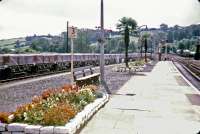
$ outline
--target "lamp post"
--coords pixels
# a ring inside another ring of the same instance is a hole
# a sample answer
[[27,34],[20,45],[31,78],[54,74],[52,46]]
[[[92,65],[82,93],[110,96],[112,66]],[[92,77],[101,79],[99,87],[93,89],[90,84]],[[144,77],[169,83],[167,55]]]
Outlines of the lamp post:
[[69,51],[68,50],[69,42],[68,44],[69,36],[68,37],[69,33],[68,35],[69,28],[68,30],[69,26],[69,21],[67,21],[67,33],[65,34],[67,34],[66,38],[67,36],[66,40],[67,38],[66,43],[66,51],[68,54]]

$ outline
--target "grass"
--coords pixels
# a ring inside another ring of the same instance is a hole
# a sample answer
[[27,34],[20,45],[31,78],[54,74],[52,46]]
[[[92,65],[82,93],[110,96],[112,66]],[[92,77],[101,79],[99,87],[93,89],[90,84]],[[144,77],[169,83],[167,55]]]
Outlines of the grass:
[[0,47],[3,48],[7,48],[11,49],[14,48],[15,44],[17,40],[21,41],[25,41],[25,38],[14,38],[12,39],[4,39],[0,40]]

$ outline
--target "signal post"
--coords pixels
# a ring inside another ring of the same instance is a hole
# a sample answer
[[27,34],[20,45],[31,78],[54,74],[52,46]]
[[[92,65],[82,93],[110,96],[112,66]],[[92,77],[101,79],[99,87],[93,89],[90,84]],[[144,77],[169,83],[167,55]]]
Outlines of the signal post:
[[71,84],[73,85],[74,84],[73,69],[74,68],[73,65],[74,60],[73,62],[74,56],[74,39],[77,38],[77,28],[72,26],[73,27],[69,27],[68,30],[68,34],[71,41]]

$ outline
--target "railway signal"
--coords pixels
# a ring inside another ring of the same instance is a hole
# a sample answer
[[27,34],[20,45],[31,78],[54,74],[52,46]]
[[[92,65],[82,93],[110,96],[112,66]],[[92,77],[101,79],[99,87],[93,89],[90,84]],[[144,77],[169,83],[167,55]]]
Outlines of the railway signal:
[[72,26],[73,27],[69,27],[68,30],[68,35],[71,40],[71,84],[73,85],[74,84],[73,69],[73,65],[74,51],[74,44],[73,39],[77,38],[77,28]]
[[77,38],[77,28],[72,26],[73,27],[69,27],[68,29],[69,31],[68,32],[69,38],[73,39],[76,38]]

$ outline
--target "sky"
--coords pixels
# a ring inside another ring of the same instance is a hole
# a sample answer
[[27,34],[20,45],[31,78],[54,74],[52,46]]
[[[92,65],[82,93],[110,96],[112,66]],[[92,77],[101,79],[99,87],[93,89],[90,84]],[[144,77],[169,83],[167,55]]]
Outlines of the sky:
[[[67,19],[70,24],[79,28],[94,28],[100,25],[100,0],[3,0],[0,3],[0,39],[10,38],[21,37],[29,36],[35,34],[48,34],[57,35],[66,30],[66,25]],[[177,24],[183,26],[200,23],[200,3],[196,0],[104,0],[105,8],[105,28],[110,29],[116,29],[116,24],[120,18],[125,17],[131,17],[137,21],[139,25],[148,25],[148,27],[159,27],[160,23],[165,23],[171,26]]]

